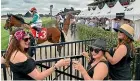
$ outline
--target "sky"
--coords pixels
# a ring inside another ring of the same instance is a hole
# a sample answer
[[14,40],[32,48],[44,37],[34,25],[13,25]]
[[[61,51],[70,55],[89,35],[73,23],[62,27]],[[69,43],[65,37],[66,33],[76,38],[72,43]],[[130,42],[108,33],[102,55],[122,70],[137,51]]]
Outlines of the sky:
[[87,9],[87,4],[91,3],[92,2],[94,1],[92,0],[1,0],[1,15],[4,15],[8,13],[16,14],[20,13],[18,14],[24,14],[28,11],[33,7],[36,7],[38,11],[39,14],[48,14],[50,10],[49,8],[51,4],[52,6],[53,4],[53,10],[52,8],[53,14],[54,15],[59,12],[65,8],[69,8],[69,10],[71,6],[72,7],[76,10],[83,10]]

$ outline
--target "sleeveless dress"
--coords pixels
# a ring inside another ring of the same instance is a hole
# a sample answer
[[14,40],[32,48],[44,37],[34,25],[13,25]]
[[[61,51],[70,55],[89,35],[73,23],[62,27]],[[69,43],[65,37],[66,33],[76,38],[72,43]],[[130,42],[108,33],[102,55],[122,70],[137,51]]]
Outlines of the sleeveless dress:
[[[130,50],[130,46],[126,44],[125,46],[127,47],[127,52],[126,56],[123,57],[117,64],[113,65],[112,66],[109,62],[109,67],[110,71],[109,74],[113,81],[114,80],[131,80],[132,78],[130,67],[130,63],[132,59],[131,57],[131,53],[132,54]],[[110,50],[111,57],[112,55],[113,57],[115,50],[114,52],[112,47]]]
[[[96,65],[92,67],[91,64],[92,63],[89,63],[87,69],[89,71],[87,71],[90,77],[93,77],[94,71],[95,66],[96,67],[98,63]],[[102,62],[106,64],[108,68],[108,62],[106,61],[100,61],[99,63]],[[104,80],[108,80],[108,74],[104,79]]]
[[28,58],[26,61],[13,64],[12,62],[8,63],[10,64],[10,68],[13,73],[13,80],[34,80],[34,79],[27,75],[29,74],[29,73],[33,71],[36,67],[36,63],[35,62],[32,58]]

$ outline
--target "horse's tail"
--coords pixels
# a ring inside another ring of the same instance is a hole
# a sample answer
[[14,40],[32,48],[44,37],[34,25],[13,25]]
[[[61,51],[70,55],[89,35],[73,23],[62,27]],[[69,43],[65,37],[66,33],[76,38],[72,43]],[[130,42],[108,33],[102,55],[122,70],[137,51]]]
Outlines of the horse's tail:
[[61,32],[63,31],[59,29],[61,33],[61,42],[65,42],[65,37],[63,32]]

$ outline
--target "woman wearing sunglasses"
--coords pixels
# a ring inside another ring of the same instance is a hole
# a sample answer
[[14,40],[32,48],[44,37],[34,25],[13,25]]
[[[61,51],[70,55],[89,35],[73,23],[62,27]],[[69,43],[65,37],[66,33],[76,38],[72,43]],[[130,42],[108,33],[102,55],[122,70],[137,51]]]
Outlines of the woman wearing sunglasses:
[[[73,61],[73,65],[74,69],[79,70],[77,71],[81,72],[82,76],[83,76],[84,80],[107,80],[108,78],[108,63],[105,57],[104,58],[104,54],[106,50],[106,42],[104,40],[98,39],[97,39],[93,45],[89,45],[90,49],[90,54],[91,52],[90,59],[90,60],[88,64],[87,70],[77,61]],[[84,53],[86,53],[85,51]]]
[[13,79],[16,80],[40,80],[44,79],[55,71],[55,69],[60,67],[69,65],[70,61],[70,59],[62,59],[59,61],[53,66],[48,69],[41,72],[40,72],[37,70],[35,60],[34,60],[30,57],[29,56],[27,53],[27,51],[29,47],[30,38],[28,34],[24,31],[22,29],[18,29],[13,32],[13,37],[11,39],[9,46],[5,55],[5,57],[6,65],[10,66],[10,68],[13,73]]
[[105,55],[110,64],[109,67],[110,67],[109,70],[110,70],[109,74],[113,81],[114,80],[130,80],[132,79],[130,68],[130,63],[132,59],[134,53],[132,52],[134,52],[134,48],[132,42],[134,41],[133,37],[134,31],[133,27],[131,27],[131,26],[127,24],[123,24],[118,30],[117,28],[118,34],[118,42],[117,47],[111,49],[109,54],[107,51],[105,54]]

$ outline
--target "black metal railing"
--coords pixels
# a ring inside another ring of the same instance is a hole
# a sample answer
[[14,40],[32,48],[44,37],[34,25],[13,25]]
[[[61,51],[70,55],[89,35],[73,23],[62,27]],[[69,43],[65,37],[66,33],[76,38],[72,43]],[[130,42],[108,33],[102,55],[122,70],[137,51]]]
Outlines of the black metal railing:
[[[54,65],[57,61],[63,58],[69,58],[72,60],[70,61],[76,60],[80,61],[85,68],[87,66],[87,62],[84,58],[84,57],[81,56],[81,52],[88,49],[88,46],[87,45],[92,43],[96,40],[94,39],[90,40],[78,41],[72,42],[68,42],[56,44],[46,45],[37,46],[33,46],[30,48],[35,48],[36,50],[35,49],[35,54],[32,58],[36,60],[37,68],[38,70],[43,71]],[[46,78],[46,80],[81,80],[82,78],[81,79],[81,74],[79,72],[72,69],[72,62],[71,65],[67,67],[64,67],[60,68],[53,73],[53,74]],[[135,57],[136,55],[136,57],[134,62],[132,63],[136,66],[133,68],[134,72],[133,73],[135,77],[134,79],[139,80],[140,80],[140,68],[139,70],[140,66],[140,48],[137,48],[136,51]],[[3,81],[4,80],[10,80],[12,79],[11,72],[10,70],[6,69],[5,65],[2,64],[1,66],[2,70],[1,70],[3,75],[1,75]],[[57,51],[57,47],[58,45],[62,45],[63,46],[61,51],[62,51],[60,56],[58,52]],[[3,55],[5,52],[6,51],[1,51],[1,55]],[[7,74],[11,73],[10,74],[10,75]]]
[[[35,46],[31,46],[31,48],[35,48],[35,50],[36,48],[35,53],[33,57],[35,60],[45,59],[54,58],[63,57],[67,56],[80,55],[82,51],[84,51],[88,49],[88,46],[87,45],[92,43],[96,40],[94,39],[90,40],[86,40],[80,41],[69,42],[65,42],[53,44],[47,45]],[[61,54],[60,55],[57,51],[57,46],[62,46]]]
[[[64,67],[55,71],[55,75],[51,74],[53,75],[49,75],[51,76],[45,79],[48,80],[81,80],[83,79],[79,77],[82,77],[76,73],[79,73],[75,71],[74,73],[74,70],[72,68],[72,61],[75,60],[80,60],[78,61],[83,60],[84,60],[84,57],[80,55],[76,55],[76,56],[67,57],[65,58],[70,58],[71,60],[71,62],[69,66],[68,67]],[[59,58],[46,59],[44,60],[36,61],[37,65],[37,66],[41,66],[41,68],[47,68],[47,69],[51,67],[44,64],[41,63],[48,63],[46,62],[52,63],[57,61],[63,58],[61,57]],[[81,61],[82,64],[84,64],[84,61]],[[53,76],[55,77],[52,77]]]

